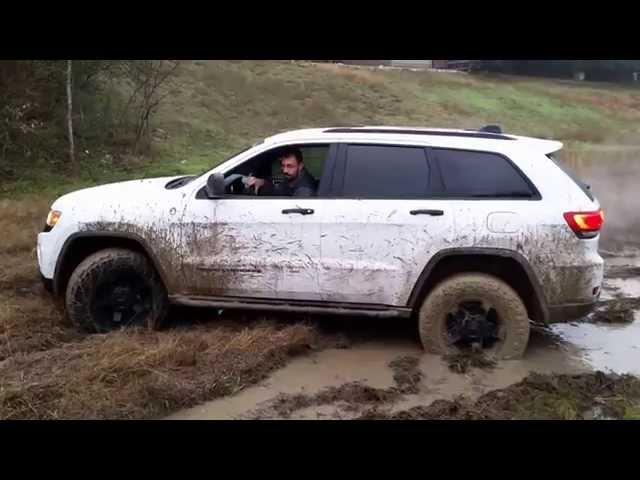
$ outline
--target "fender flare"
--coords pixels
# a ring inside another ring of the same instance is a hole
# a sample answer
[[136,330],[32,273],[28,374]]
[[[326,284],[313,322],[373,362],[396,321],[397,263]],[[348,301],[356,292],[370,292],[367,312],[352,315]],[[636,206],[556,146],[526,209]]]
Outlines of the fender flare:
[[506,249],[485,247],[461,247],[441,250],[431,258],[421,273],[409,296],[408,307],[415,311],[419,307],[418,303],[420,300],[424,289],[431,274],[439,263],[445,258],[466,256],[473,255],[475,256],[480,255],[508,258],[516,261],[523,269],[529,281],[532,286],[538,303],[541,309],[544,324],[548,324],[550,319],[549,311],[543,291],[542,286],[528,261],[523,255],[518,252]]
[[148,257],[151,261],[153,266],[160,276],[163,283],[168,291],[170,284],[168,281],[168,277],[161,264],[146,240],[137,234],[131,233],[104,231],[90,231],[86,232],[77,232],[69,236],[65,241],[61,249],[56,262],[53,279],[53,293],[57,296],[61,295],[62,280],[61,274],[65,259],[76,240],[81,239],[102,238],[112,238],[129,240],[137,243],[142,250]]

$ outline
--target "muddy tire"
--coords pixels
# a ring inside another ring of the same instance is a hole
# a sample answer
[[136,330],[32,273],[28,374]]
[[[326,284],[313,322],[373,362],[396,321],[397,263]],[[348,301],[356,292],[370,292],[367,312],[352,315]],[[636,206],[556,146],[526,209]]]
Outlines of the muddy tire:
[[162,326],[168,311],[168,300],[165,288],[155,269],[143,254],[131,250],[114,248],[102,250],[91,255],[81,262],[71,275],[65,295],[65,305],[68,318],[76,327],[89,332],[105,332],[131,326],[140,326],[155,330]]
[[529,340],[530,324],[526,308],[522,300],[515,290],[498,278],[482,273],[465,273],[451,276],[435,286],[424,301],[419,313],[419,333],[423,347],[427,352],[442,355],[460,353],[460,348],[451,342],[449,322],[451,318],[450,314],[463,302],[483,302],[491,307],[497,317],[496,321],[501,338],[490,348],[483,350],[486,355],[495,359],[512,359],[521,357],[525,351]]

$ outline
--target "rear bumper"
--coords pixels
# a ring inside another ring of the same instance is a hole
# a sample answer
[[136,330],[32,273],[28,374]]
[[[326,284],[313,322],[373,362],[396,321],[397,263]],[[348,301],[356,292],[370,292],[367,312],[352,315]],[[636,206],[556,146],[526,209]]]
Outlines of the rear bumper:
[[593,302],[589,303],[569,304],[551,306],[548,308],[549,314],[549,323],[556,323],[569,321],[583,318],[593,311],[597,303],[598,302]]

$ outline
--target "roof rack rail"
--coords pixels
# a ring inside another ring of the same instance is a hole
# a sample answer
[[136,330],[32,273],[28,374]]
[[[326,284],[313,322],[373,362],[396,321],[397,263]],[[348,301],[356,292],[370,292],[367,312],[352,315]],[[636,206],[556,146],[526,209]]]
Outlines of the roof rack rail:
[[420,130],[404,129],[400,128],[396,129],[379,128],[371,127],[363,128],[332,128],[324,130],[325,133],[365,133],[388,134],[430,135],[433,136],[443,136],[462,137],[477,138],[507,140],[514,140],[514,138],[488,131],[484,131],[470,130],[466,132],[460,131],[432,130]]
[[502,134],[502,130],[500,126],[498,125],[487,125],[478,130],[484,132],[499,134]]

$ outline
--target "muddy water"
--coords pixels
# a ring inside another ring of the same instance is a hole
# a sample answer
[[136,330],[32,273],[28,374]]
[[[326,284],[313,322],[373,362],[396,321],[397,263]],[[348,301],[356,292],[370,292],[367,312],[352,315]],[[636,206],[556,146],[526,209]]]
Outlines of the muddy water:
[[[437,399],[451,399],[459,395],[476,397],[489,390],[505,387],[524,378],[530,371],[567,373],[588,371],[589,367],[581,358],[581,352],[570,344],[564,342],[551,333],[536,332],[532,335],[531,346],[522,360],[503,362],[492,371],[474,370],[465,375],[451,374],[447,365],[439,356],[424,354],[418,342],[412,338],[394,340],[390,342],[376,340],[355,345],[348,349],[330,349],[293,361],[287,366],[273,374],[269,379],[234,396],[221,399],[172,415],[169,419],[241,419],[254,418],[260,409],[260,418],[269,418],[268,407],[278,394],[314,394],[325,388],[356,381],[372,387],[384,389],[394,386],[393,375],[388,363],[401,356],[414,356],[420,359],[419,368],[423,376],[418,394],[407,396],[393,407],[403,409],[415,405],[428,403]],[[322,419],[351,418],[357,416],[361,411],[349,409],[343,404],[312,407],[294,412],[291,419]]]
[[558,325],[552,330],[565,341],[581,349],[582,353],[582,360],[588,364],[592,369],[620,373],[629,373],[640,376],[640,316],[636,311],[634,323],[627,325],[605,326],[594,324],[580,324]]
[[[577,322],[565,324],[556,324],[551,327],[552,332],[564,341],[580,349],[582,360],[592,369],[622,373],[629,373],[640,376],[640,312],[636,311],[634,315],[634,322],[630,324],[614,325]],[[640,267],[640,256],[634,257],[614,257],[605,259],[606,268],[601,299],[606,300],[623,297],[640,297],[640,276],[626,276],[624,267],[635,268]],[[624,278],[616,278],[617,274]]]
[[[493,370],[472,369],[466,374],[454,374],[440,357],[424,354],[414,332],[409,328],[391,334],[385,331],[355,343],[348,349],[330,349],[295,360],[263,382],[234,396],[220,399],[173,415],[169,419],[224,419],[279,418],[268,409],[281,394],[314,394],[326,388],[356,381],[375,388],[385,389],[394,386],[393,373],[388,364],[399,356],[417,356],[422,377],[417,394],[406,395],[389,408],[394,411],[427,404],[439,399],[452,399],[460,395],[475,398],[491,390],[505,387],[522,379],[531,372],[548,373],[576,373],[599,370],[640,375],[640,312],[635,312],[635,321],[630,324],[616,325],[581,322],[553,325],[550,329],[532,332],[529,348],[522,359],[502,362]],[[640,266],[640,200],[636,193],[637,180],[640,176],[640,148],[623,149],[599,149],[580,156],[570,155],[567,163],[588,183],[606,211],[606,224],[600,243],[606,266],[602,300],[623,297],[640,297],[640,277],[628,269]],[[345,419],[357,417],[367,405],[356,406],[338,403],[311,407],[292,412],[291,419]]]

